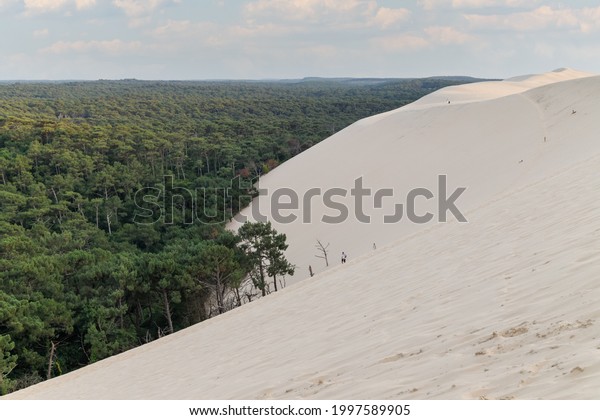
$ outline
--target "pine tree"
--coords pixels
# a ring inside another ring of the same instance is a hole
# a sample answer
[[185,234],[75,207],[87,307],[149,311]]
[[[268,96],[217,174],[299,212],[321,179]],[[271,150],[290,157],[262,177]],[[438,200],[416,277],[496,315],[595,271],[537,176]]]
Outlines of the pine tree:
[[278,275],[294,274],[294,268],[287,260],[284,255],[284,252],[288,247],[285,234],[279,234],[272,227],[271,222],[263,223],[258,222],[256,223],[247,222],[239,229],[238,234],[242,240],[241,247],[247,255],[250,266],[250,275],[254,284],[261,292],[264,297],[267,293],[267,289],[266,276],[274,278],[274,288],[277,292],[276,280]]

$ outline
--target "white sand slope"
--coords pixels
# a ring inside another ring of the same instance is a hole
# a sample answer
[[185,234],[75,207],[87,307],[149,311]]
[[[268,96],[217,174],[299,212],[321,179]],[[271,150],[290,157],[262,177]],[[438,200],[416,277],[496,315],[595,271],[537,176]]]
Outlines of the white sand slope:
[[[397,240],[407,234],[420,231],[425,226],[412,223],[405,217],[400,223],[384,224],[383,216],[395,214],[395,204],[405,203],[408,191],[425,186],[437,195],[438,175],[448,175],[449,195],[458,187],[469,188],[456,203],[462,212],[477,208],[502,193],[540,180],[600,151],[597,129],[600,125],[596,116],[600,91],[600,80],[587,73],[564,69],[546,74],[522,77],[500,82],[488,82],[450,87],[436,92],[406,107],[362,120],[322,142],[261,178],[260,187],[269,191],[269,195],[256,200],[242,214],[250,218],[257,207],[262,215],[272,215],[271,204],[272,192],[287,187],[297,193],[301,202],[308,189],[319,188],[323,191],[341,187],[349,192],[347,198],[334,198],[351,209],[348,224],[321,224],[323,215],[337,216],[338,211],[325,208],[321,197],[311,198],[310,223],[302,223],[306,215],[302,210],[293,212],[299,219],[290,224],[273,222],[276,229],[287,234],[290,244],[288,259],[298,267],[296,276],[288,284],[307,277],[309,264],[317,273],[325,269],[324,260],[315,257],[316,239],[330,244],[331,262],[338,265],[342,250],[352,259],[373,249],[373,242],[379,247]],[[375,209],[373,199],[363,201],[364,213],[372,216],[370,223],[360,223],[355,216],[355,202],[350,193],[356,179],[362,177],[366,189],[394,188],[394,198],[384,198],[382,209]],[[420,199],[419,215],[429,211],[437,215],[437,201]]]
[[[451,183],[470,188],[460,201],[469,223],[452,222],[425,226],[345,223],[342,227],[313,224],[280,226],[294,244],[289,256],[301,257],[317,235],[337,246],[343,242],[351,260],[251,304],[142,347],[11,395],[20,399],[209,399],[302,398],[453,399],[457,398],[600,399],[600,169],[600,79],[568,70],[507,83],[509,95],[501,95],[503,82],[496,83],[494,99],[469,100],[465,90],[478,97],[477,85],[446,89],[411,106],[359,122],[269,174],[262,182],[302,189],[348,183],[348,177],[363,173],[372,187],[394,186],[400,189],[434,184],[438,173],[447,173]],[[533,82],[537,86],[514,93],[513,84]],[[380,244],[377,251],[368,250],[373,240]],[[436,100],[452,96],[451,105]],[[462,104],[452,104],[460,95]]]

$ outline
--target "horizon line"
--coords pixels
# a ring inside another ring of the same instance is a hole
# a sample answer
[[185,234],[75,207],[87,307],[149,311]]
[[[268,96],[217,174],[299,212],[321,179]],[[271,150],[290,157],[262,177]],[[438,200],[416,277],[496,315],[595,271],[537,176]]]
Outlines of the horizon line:
[[340,76],[311,76],[283,78],[217,78],[195,79],[148,79],[132,77],[116,78],[103,78],[91,79],[83,78],[61,79],[0,79],[0,83],[38,82],[36,83],[47,82],[90,82],[113,81],[163,82],[275,82],[317,80],[338,80],[342,81],[353,80],[408,80],[431,79],[441,79],[456,78],[480,80],[505,80],[502,78],[495,78],[474,76],[462,75],[432,75],[430,76],[398,77],[398,76],[383,77],[361,76],[354,77]]

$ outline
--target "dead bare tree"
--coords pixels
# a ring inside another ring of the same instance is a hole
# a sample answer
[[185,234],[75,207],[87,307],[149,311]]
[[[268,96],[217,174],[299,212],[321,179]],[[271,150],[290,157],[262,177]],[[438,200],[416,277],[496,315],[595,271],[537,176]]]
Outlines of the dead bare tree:
[[51,379],[52,377],[52,373],[57,345],[54,341],[51,341],[51,346],[49,358],[48,362],[47,375],[47,379]]
[[164,306],[164,309],[168,324],[168,331],[171,335],[172,334],[174,333],[174,329],[172,319],[172,312],[171,307],[169,301],[168,293],[166,289],[162,289],[162,294]]
[[328,266],[328,248],[331,244],[329,242],[325,247],[323,244],[320,240],[317,239],[317,245],[314,246],[318,249],[317,250],[322,254],[320,255],[314,255],[318,258],[324,259],[326,263],[327,268]]

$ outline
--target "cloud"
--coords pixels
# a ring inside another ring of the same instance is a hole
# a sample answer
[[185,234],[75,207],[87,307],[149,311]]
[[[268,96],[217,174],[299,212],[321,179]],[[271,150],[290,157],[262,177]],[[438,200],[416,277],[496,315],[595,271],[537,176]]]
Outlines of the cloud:
[[[82,10],[90,8],[96,5],[96,0],[22,0],[26,15],[32,15],[55,12],[61,10],[67,6],[73,7],[74,5],[77,10]],[[3,5],[14,4],[18,1],[11,0],[0,0],[0,9]]]
[[89,8],[90,8],[96,5],[96,0],[75,0],[75,2],[77,10],[83,10]]
[[470,9],[497,7],[505,7],[512,8],[529,7],[541,1],[542,0],[419,0],[418,3],[423,9],[430,11],[439,8]]
[[452,0],[452,6],[457,9],[464,8],[475,8],[498,7],[507,7],[512,8],[529,7],[539,2],[541,0]]
[[194,47],[221,47],[234,41],[231,35],[233,28],[226,28],[211,22],[194,22],[187,20],[168,20],[165,24],[158,27],[151,32],[164,49],[177,50],[175,49],[185,48],[189,40],[193,40]]
[[404,21],[410,16],[411,12],[407,9],[399,8],[401,9],[394,9],[382,7],[377,10],[375,15],[372,20],[375,25],[379,26],[384,29],[394,25],[399,22]]
[[186,45],[197,47],[208,47],[239,46],[242,39],[245,46],[258,42],[267,42],[273,39],[277,39],[293,33],[302,33],[304,28],[291,24],[273,24],[233,25],[229,26],[210,22],[195,22],[188,20],[169,20],[165,23],[155,28],[151,33],[159,44],[167,46],[171,49],[182,48]]
[[411,11],[406,8],[379,7],[376,0],[253,0],[246,4],[244,8],[247,26],[251,27],[260,24],[285,25],[292,25],[298,30],[313,34],[316,27],[320,30],[331,32],[342,32],[372,28],[377,28],[388,30],[402,22],[406,22],[411,15]]
[[580,18],[579,23],[580,28],[583,33],[588,33],[593,32],[600,29],[600,6],[595,8],[585,8],[580,10],[579,13]]
[[114,39],[112,40],[105,40],[101,41],[97,40],[85,41],[60,41],[55,43],[48,47],[41,50],[42,53],[56,54],[77,53],[81,54],[90,53],[101,53],[113,55],[117,55],[139,51],[142,45],[140,42],[136,41],[126,42],[119,39]]
[[452,27],[446,26],[436,26],[434,27],[427,27],[424,31],[429,37],[434,44],[443,45],[461,45],[474,40],[473,36],[467,33],[458,30]]
[[245,6],[245,10],[251,17],[260,16],[276,16],[288,20],[297,20],[314,19],[325,14],[336,14],[352,12],[361,7],[368,8],[372,6],[372,2],[368,1],[354,0],[257,0],[249,3]]
[[409,34],[389,35],[372,39],[372,43],[377,47],[387,51],[392,51],[411,52],[431,48],[438,46],[459,45],[471,44],[477,47],[482,43],[476,37],[470,34],[449,26],[432,26],[424,29],[422,35]]
[[126,15],[132,17],[137,17],[150,14],[155,10],[162,4],[165,3],[165,0],[113,0],[113,5],[119,9],[125,12]]
[[477,28],[518,31],[518,32],[535,31],[551,28],[580,28],[582,31],[587,30],[597,25],[596,14],[592,11],[583,12],[573,9],[555,9],[549,6],[542,6],[533,10],[524,12],[515,13],[490,15],[468,14],[464,16],[471,26]]
[[19,1],[17,0],[0,0],[0,10],[8,6],[10,6],[15,4]]
[[429,11],[442,7],[447,7],[451,5],[451,0],[420,0],[417,2],[419,6],[423,8],[424,10]]
[[171,34],[185,34],[189,32],[195,26],[191,21],[187,20],[168,20],[165,24],[156,28],[153,32],[154,35],[161,36]]
[[68,0],[24,0],[24,5],[27,13],[41,13],[52,12],[60,9],[67,4]]

